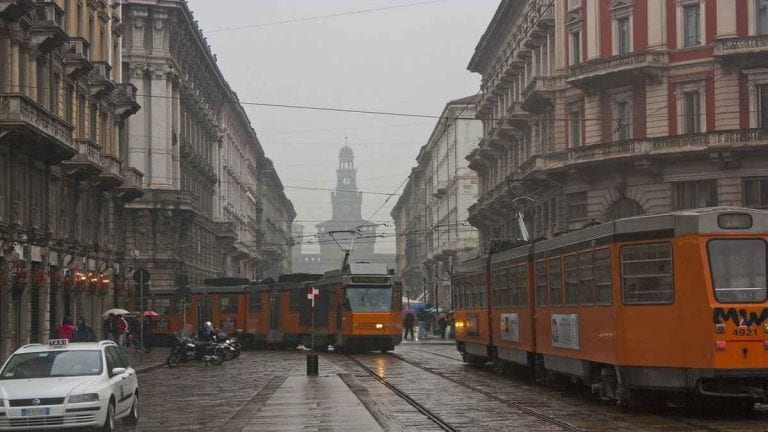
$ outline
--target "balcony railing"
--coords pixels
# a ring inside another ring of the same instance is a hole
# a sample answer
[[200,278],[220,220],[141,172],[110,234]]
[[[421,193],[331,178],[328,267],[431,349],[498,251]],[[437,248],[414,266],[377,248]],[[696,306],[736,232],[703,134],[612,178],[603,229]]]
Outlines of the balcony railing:
[[73,127],[60,118],[25,95],[17,94],[0,94],[0,135],[9,134],[1,139],[17,143],[20,150],[35,158],[45,160],[54,164],[77,155],[78,151],[75,146],[72,135]]
[[734,150],[742,148],[768,145],[768,131],[761,129],[741,129],[737,130],[728,130],[697,134],[638,139],[597,144],[570,149],[568,163],[577,163],[645,155],[652,155],[717,150]]
[[69,171],[71,175],[81,180],[96,176],[102,172],[104,168],[102,164],[101,155],[101,147],[90,139],[77,139],[76,142],[78,149],[78,154],[73,158],[63,162],[62,165]]
[[715,41],[714,56],[716,57],[739,56],[762,53],[768,52],[768,34],[745,37],[721,39]]
[[121,199],[128,202],[140,197],[144,194],[143,187],[143,173],[132,167],[121,166],[121,176],[123,179],[123,183],[116,188],[116,192],[120,195]]
[[104,155],[102,158],[102,165],[104,169],[98,177],[99,185],[99,189],[103,191],[107,190],[111,190],[121,185],[124,180],[121,174],[121,167],[122,163],[120,159],[111,155]]
[[534,76],[521,93],[522,102],[521,107],[526,111],[533,113],[539,113],[549,108],[554,98],[554,92],[557,88],[559,80],[555,77],[549,76]]
[[90,50],[88,42],[85,39],[77,37],[79,38],[72,38],[67,41],[65,58],[64,59],[65,70],[67,74],[75,78],[81,77],[93,69],[93,65],[90,61]]
[[93,69],[89,74],[88,78],[92,96],[99,97],[105,96],[113,92],[116,88],[115,84],[111,79],[111,71],[112,67],[109,63],[102,61],[93,62]]
[[48,52],[58,47],[67,40],[64,23],[64,10],[59,7],[54,1],[45,1],[36,3],[37,20],[36,24],[32,27],[30,32],[32,41],[41,51]]
[[597,59],[571,66],[569,71],[569,75],[566,81],[575,86],[600,86],[613,84],[610,80],[623,76],[628,80],[634,79],[635,75],[626,72],[637,72],[649,74],[656,74],[659,69],[667,67],[669,63],[668,53],[659,51],[643,51]]
[[137,101],[137,89],[132,83],[119,83],[114,94],[114,98],[116,103],[115,114],[121,118],[124,119],[136,113],[141,108]]
[[12,21],[17,19],[24,15],[35,7],[35,0],[0,0],[0,17],[7,20]]

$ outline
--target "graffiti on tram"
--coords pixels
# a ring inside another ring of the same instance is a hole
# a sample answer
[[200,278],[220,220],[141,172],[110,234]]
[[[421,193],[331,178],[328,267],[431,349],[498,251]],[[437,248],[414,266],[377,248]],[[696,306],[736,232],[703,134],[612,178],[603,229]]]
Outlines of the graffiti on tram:
[[714,324],[723,324],[730,321],[735,325],[741,327],[750,327],[754,325],[762,325],[768,318],[768,308],[763,308],[759,314],[754,311],[748,311],[744,309],[728,308],[727,310],[719,307],[714,309],[713,314],[713,320]]

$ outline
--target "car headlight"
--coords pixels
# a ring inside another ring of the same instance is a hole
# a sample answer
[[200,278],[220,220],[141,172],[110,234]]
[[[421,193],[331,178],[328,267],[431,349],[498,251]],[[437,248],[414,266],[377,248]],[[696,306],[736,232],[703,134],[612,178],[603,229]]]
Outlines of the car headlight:
[[99,400],[99,395],[95,393],[76,395],[69,396],[68,403],[74,403],[93,402]]

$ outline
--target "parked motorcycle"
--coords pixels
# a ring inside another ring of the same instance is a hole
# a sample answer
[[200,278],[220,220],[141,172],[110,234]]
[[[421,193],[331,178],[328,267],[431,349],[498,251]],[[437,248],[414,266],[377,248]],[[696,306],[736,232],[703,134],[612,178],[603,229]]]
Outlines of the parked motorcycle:
[[222,351],[224,355],[224,360],[228,361],[239,356],[242,348],[239,342],[236,338],[229,338],[226,333],[219,331],[213,336],[214,342],[218,344],[218,346]]
[[176,342],[169,355],[166,361],[167,366],[172,368],[177,367],[182,363],[187,363],[193,361],[208,363],[219,365],[223,363],[225,355],[224,350],[215,343],[203,342],[197,342],[189,338],[183,337],[176,335]]

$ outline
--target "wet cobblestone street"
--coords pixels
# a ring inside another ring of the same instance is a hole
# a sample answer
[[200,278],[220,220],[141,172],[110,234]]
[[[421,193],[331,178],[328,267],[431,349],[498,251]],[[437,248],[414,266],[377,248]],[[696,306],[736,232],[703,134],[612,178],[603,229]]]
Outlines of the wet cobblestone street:
[[[136,428],[119,427],[124,431],[221,430],[354,430],[353,425],[366,424],[374,419],[385,430],[395,431],[480,430],[525,430],[548,431],[568,430],[675,431],[753,431],[768,430],[768,409],[760,405],[747,416],[708,416],[684,413],[670,408],[658,413],[647,410],[627,410],[597,399],[583,391],[548,387],[524,378],[513,378],[462,363],[452,344],[402,344],[393,355],[375,353],[349,356],[337,353],[321,354],[319,384],[333,380],[326,389],[291,408],[291,399],[300,399],[302,383],[308,383],[305,372],[305,351],[247,351],[240,358],[219,366],[186,365],[176,369],[159,368],[140,375],[142,398],[142,419]],[[321,393],[329,389],[338,394],[339,406],[332,406],[338,398]],[[444,422],[443,426],[430,418],[430,414]]]

